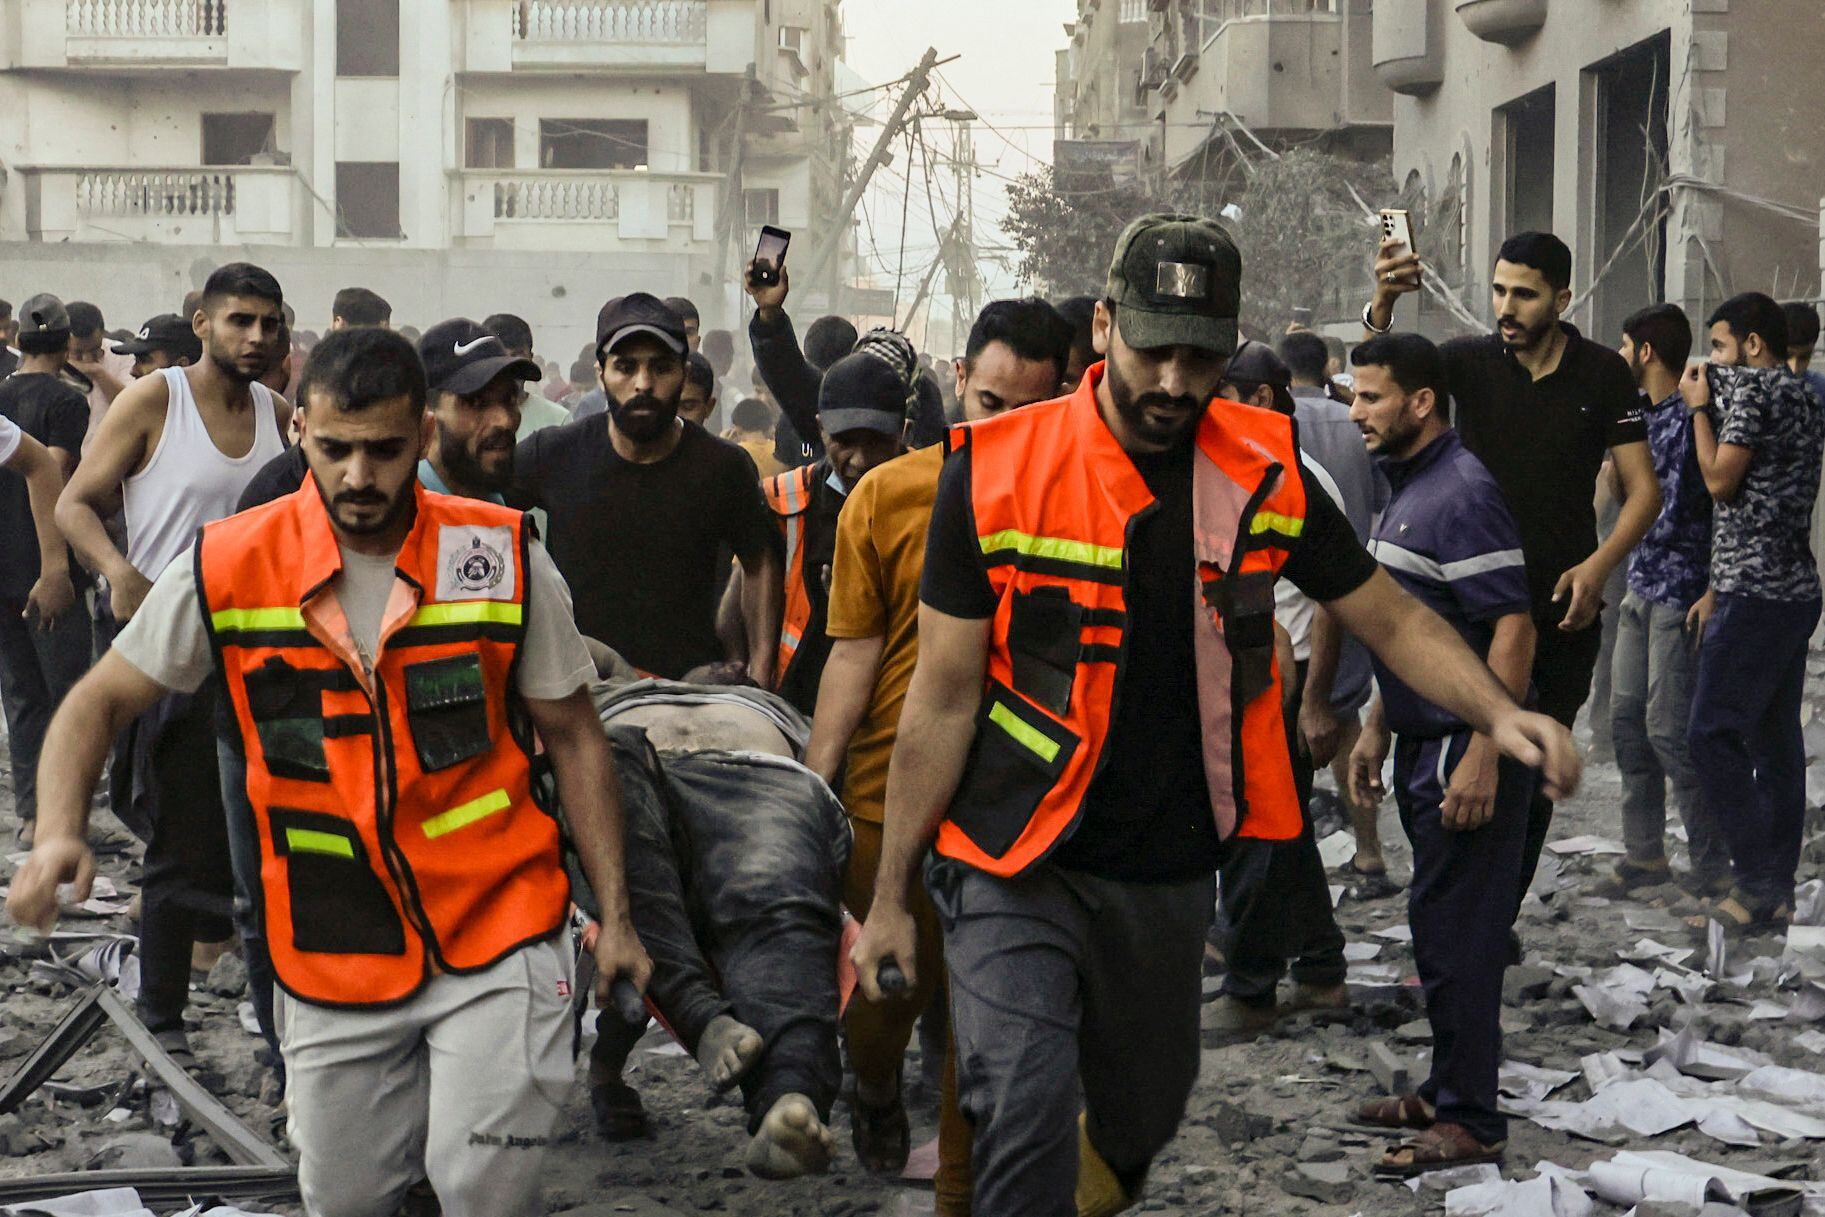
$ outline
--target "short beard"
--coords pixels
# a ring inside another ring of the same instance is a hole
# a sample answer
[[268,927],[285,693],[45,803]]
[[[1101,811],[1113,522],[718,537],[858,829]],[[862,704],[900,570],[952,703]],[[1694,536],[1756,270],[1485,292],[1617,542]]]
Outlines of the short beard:
[[409,482],[402,491],[373,522],[354,523],[344,518],[339,508],[347,495],[347,491],[333,499],[324,496],[320,482],[318,488],[320,496],[324,497],[327,510],[336,527],[350,536],[371,536],[382,535],[392,529],[413,510],[416,500]]
[[[1105,373],[1116,412],[1137,438],[1150,445],[1175,446],[1189,442],[1195,432],[1203,407],[1207,404],[1187,395],[1176,397],[1157,392],[1136,395],[1123,377],[1117,361],[1112,358],[1107,361]],[[1177,424],[1160,425],[1149,419],[1145,412],[1148,407],[1177,407],[1186,410],[1185,421]]]
[[[675,395],[669,403],[651,394],[638,394],[622,403],[605,391],[607,410],[616,428],[630,440],[636,443],[647,443],[658,439],[675,425],[678,415],[679,398]],[[657,412],[630,425],[629,411],[636,408],[650,409]]]
[[271,370],[269,366],[253,373],[246,373],[238,365],[232,355],[224,355],[212,345],[208,350],[208,359],[224,377],[242,386],[251,385]]
[[1504,335],[1504,341],[1511,351],[1535,351],[1550,337],[1551,332],[1559,326],[1558,318],[1550,318],[1536,328],[1524,328],[1521,340],[1517,342],[1509,342]]
[[511,481],[513,449],[508,449],[508,460],[501,473],[495,474],[488,471],[480,461],[440,418],[435,423],[438,440],[438,458],[446,475],[455,485],[491,492],[498,492]]

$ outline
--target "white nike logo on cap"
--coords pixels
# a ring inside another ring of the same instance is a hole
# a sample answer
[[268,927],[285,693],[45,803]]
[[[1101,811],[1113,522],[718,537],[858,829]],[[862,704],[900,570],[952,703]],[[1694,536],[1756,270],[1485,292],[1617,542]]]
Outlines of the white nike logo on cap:
[[455,354],[459,357],[466,355],[480,346],[494,339],[494,335],[485,335],[465,343],[454,343]]

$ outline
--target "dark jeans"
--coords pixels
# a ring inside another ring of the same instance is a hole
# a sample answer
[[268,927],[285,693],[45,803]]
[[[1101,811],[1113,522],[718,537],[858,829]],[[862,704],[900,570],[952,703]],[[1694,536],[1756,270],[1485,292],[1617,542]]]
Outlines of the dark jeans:
[[131,751],[135,790],[142,798],[152,827],[145,854],[139,951],[142,971],[139,1014],[149,1031],[181,1030],[188,990],[192,945],[197,941],[222,941],[232,935],[233,876],[216,751],[213,684],[207,684],[196,695],[168,694],[133,725]]
[[80,603],[44,629],[23,617],[24,602],[0,598],[0,702],[4,707],[17,814],[22,824],[36,820],[36,784],[40,752],[51,717],[65,695],[89,668],[91,652],[90,622]]
[[[1571,729],[1578,713],[1590,693],[1594,670],[1603,641],[1600,621],[1583,630],[1568,633],[1557,628],[1562,616],[1535,620],[1537,640],[1532,676],[1536,701],[1534,708]],[[1541,784],[1536,783],[1529,808],[1526,838],[1515,902],[1516,914],[1531,883],[1548,836],[1554,807]]]
[[283,1065],[274,1016],[274,970],[265,939],[262,912],[262,864],[259,834],[246,789],[246,760],[234,745],[218,735],[216,745],[234,886],[233,921],[242,943],[242,954],[248,973],[248,992],[262,1036],[270,1048],[273,1064],[283,1081]]
[[1820,601],[1785,602],[1721,593],[1701,643],[1690,730],[1690,751],[1707,804],[1728,840],[1737,886],[1754,914],[1765,915],[1791,900],[1800,856],[1805,813],[1805,760],[1800,718],[1808,642],[1822,612]]
[[939,861],[928,873],[928,885],[942,925],[950,981],[960,1107],[974,1124],[974,1212],[995,1217],[1076,1217],[1079,1110],[1089,1142],[1131,1193],[1176,1132],[1199,1069],[1200,962],[1214,898],[1210,876],[1180,883],[1126,884],[1042,864],[1016,879],[1002,880],[951,861]]
[[1311,759],[1298,745],[1296,713],[1307,665],[1299,663],[1293,707],[1286,712],[1288,740],[1302,820],[1300,837],[1284,842],[1237,839],[1220,869],[1219,941],[1228,963],[1222,992],[1254,1004],[1272,1004],[1278,980],[1291,960],[1291,976],[1299,984],[1328,987],[1343,983],[1348,969],[1343,953],[1345,939],[1334,918],[1326,873],[1316,845],[1310,810],[1313,774]]
[[[841,936],[840,891],[851,840],[845,813],[829,790],[808,771],[788,762],[722,752],[667,755],[661,763],[637,728],[610,728],[626,820],[626,868],[633,922],[655,966],[648,996],[685,1046],[693,1052],[710,1021],[725,1013],[756,1030],[766,1043],[761,1062],[742,1084],[751,1133],[778,1098],[793,1092],[809,1097],[826,1122],[839,1088],[837,955]],[[598,1019],[597,1070],[616,1074],[640,1033],[606,1012]]]
[[1417,971],[1422,983],[1434,1042],[1431,1074],[1418,1093],[1436,1107],[1439,1121],[1460,1124],[1486,1145],[1506,1138],[1506,1120],[1498,1111],[1498,1073],[1501,1060],[1500,1014],[1504,971],[1513,958],[1509,940],[1513,920],[1494,915],[1487,893],[1510,890],[1522,859],[1529,801],[1538,775],[1507,758],[1500,761],[1494,816],[1488,824],[1472,831],[1447,830],[1440,815],[1445,788],[1472,737],[1469,731],[1437,739],[1399,738],[1394,753],[1395,794],[1401,822],[1413,847],[1413,880],[1409,890],[1409,913]]

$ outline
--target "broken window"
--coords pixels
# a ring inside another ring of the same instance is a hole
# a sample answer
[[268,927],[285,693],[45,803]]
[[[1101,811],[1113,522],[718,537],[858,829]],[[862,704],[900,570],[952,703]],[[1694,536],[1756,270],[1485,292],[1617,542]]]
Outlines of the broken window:
[[1661,189],[1667,177],[1670,36],[1665,33],[1625,50],[1592,70],[1596,85],[1594,233],[1597,255],[1594,274],[1622,250],[1595,291],[1597,333],[1614,334],[1640,302],[1665,299],[1665,236],[1669,204]]
[[271,113],[206,113],[201,116],[202,132],[202,165],[249,165],[259,154],[275,152],[275,116]]
[[540,166],[549,169],[638,169],[648,167],[648,123],[643,120],[597,119],[542,119],[540,123]]
[[468,118],[466,125],[465,166],[474,169],[506,169],[514,167],[514,126],[512,118]]
[[397,162],[338,162],[336,166],[338,233],[339,237],[396,239],[403,236],[400,223],[399,166]]
[[336,0],[336,75],[348,77],[395,77],[399,76],[400,50],[399,0]]
[[1512,233],[1553,230],[1553,208],[1556,111],[1554,86],[1548,85],[1499,110],[1505,131],[1506,169],[1505,233]]

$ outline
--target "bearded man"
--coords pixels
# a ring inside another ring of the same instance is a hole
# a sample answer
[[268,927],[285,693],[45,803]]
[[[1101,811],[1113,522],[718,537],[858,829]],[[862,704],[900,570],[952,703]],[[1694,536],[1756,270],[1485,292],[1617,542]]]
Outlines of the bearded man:
[[607,401],[607,412],[535,433],[520,444],[514,456],[513,505],[548,512],[550,552],[574,592],[577,624],[583,633],[612,647],[643,673],[676,680],[693,667],[727,658],[715,630],[720,566],[731,551],[743,570],[742,623],[751,676],[765,687],[773,682],[783,603],[783,543],[751,458],[742,449],[678,418],[685,377],[686,330],[681,317],[654,296],[637,292],[610,300],[598,314],[596,372]]

